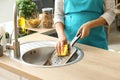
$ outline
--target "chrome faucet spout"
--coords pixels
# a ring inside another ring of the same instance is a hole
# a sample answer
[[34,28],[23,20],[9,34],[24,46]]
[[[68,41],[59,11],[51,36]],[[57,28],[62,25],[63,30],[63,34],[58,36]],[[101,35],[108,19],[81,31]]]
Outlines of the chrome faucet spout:
[[19,41],[18,40],[17,33],[17,5],[15,3],[14,8],[14,32],[15,42]]
[[19,58],[20,56],[20,44],[18,40],[18,36],[17,31],[18,33],[17,24],[17,4],[15,2],[14,9],[14,40],[15,40],[13,44],[14,48],[14,56],[15,58]]
[[17,31],[18,33],[17,24],[17,4],[15,2],[14,9],[14,39],[13,46],[7,45],[6,48],[9,49],[10,49],[14,50],[14,54],[13,57],[16,58],[20,58],[20,44],[18,40],[18,36]]

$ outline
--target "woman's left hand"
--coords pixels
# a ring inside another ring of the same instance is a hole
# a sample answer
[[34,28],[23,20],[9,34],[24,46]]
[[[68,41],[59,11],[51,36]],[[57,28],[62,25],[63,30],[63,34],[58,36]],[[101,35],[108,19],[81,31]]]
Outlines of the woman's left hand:
[[82,38],[80,39],[84,38],[89,35],[91,27],[90,26],[90,22],[86,22],[88,23],[83,24],[79,29],[77,33],[78,34],[82,33],[80,38]]

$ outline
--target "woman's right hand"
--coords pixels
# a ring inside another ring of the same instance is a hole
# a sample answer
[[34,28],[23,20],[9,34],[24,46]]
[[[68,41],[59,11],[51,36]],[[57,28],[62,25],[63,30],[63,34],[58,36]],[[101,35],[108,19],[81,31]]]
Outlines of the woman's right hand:
[[56,45],[56,51],[57,55],[60,55],[61,51],[64,51],[64,46],[67,42],[66,36],[64,34],[60,36],[59,35]]

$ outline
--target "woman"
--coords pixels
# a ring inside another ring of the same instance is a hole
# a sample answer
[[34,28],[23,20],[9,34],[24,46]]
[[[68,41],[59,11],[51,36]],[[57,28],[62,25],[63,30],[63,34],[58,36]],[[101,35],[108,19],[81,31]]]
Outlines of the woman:
[[55,6],[54,21],[54,25],[56,29],[58,36],[58,40],[56,46],[57,53],[59,54],[61,50],[64,50],[63,47],[67,42],[67,40],[71,41],[77,33],[78,35],[81,31],[82,34],[78,42],[84,44],[100,48],[104,49],[108,49],[108,44],[106,39],[106,35],[104,29],[104,25],[105,25],[109,26],[112,22],[114,20],[115,14],[114,10],[115,8],[114,0],[55,0]]

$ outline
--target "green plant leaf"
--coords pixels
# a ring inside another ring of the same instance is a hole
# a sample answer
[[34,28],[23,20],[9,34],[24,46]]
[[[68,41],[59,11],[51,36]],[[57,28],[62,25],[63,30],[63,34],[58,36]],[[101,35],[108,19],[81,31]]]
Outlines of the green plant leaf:
[[3,36],[1,34],[0,36],[0,43],[1,41],[1,40]]
[[33,12],[36,11],[37,7],[36,3],[35,3],[31,0],[17,0],[18,14],[18,16],[22,16],[26,18],[30,18],[31,17]]

